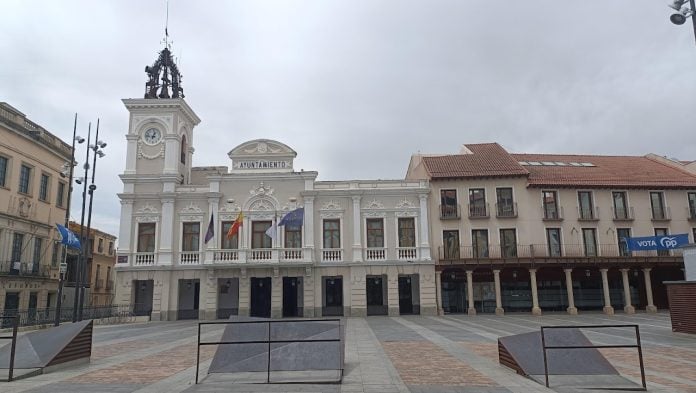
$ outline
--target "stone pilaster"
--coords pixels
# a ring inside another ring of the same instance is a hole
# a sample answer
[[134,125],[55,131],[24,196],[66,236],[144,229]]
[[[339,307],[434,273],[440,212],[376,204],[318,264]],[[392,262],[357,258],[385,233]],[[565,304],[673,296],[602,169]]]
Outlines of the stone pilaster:
[[353,246],[352,244],[353,252],[353,262],[361,262],[363,259],[362,247],[361,242],[361,212],[360,208],[361,196],[352,196],[353,205],[352,209],[353,213]]
[[387,282],[387,294],[388,316],[396,316],[400,315],[399,303],[398,282],[398,272],[395,267],[391,267],[388,269]]

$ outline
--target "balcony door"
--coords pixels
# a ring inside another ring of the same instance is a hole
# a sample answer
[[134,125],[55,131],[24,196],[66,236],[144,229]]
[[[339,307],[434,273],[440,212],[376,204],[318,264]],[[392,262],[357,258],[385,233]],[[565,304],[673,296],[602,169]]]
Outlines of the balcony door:
[[268,249],[272,248],[272,238],[267,235],[266,231],[271,227],[272,223],[271,221],[252,221],[252,236],[251,249]]
[[612,196],[614,211],[614,218],[619,219],[628,219],[628,207],[626,195],[626,192],[612,192]]

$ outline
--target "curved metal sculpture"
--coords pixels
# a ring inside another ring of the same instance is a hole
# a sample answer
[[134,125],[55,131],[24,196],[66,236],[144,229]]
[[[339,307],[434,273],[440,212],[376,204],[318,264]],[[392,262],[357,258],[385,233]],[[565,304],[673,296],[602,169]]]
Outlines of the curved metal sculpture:
[[159,56],[152,66],[146,66],[145,71],[148,75],[148,80],[145,85],[145,99],[170,98],[184,98],[183,89],[180,85],[182,77],[173,59],[170,49],[166,47],[159,52]]

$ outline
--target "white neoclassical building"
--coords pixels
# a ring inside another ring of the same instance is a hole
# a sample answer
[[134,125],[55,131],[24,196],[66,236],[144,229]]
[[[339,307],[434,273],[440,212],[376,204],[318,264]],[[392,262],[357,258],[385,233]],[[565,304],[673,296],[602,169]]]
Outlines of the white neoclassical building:
[[[146,98],[122,100],[130,113],[125,171],[121,176],[125,189],[119,195],[122,204],[116,281],[117,303],[136,304],[139,311],[151,314],[153,321],[191,318],[212,319],[240,315],[268,317],[396,315],[413,313],[436,314],[435,272],[430,253],[428,218],[428,180],[316,181],[317,171],[295,171],[293,164],[296,152],[281,142],[262,139],[241,143],[229,152],[229,165],[212,167],[192,167],[194,127],[201,121],[184,100],[179,87],[169,86],[167,82],[179,79],[169,75],[160,82],[154,64],[151,69]],[[286,214],[304,207],[302,226],[277,225]],[[238,233],[228,239],[227,233],[236,219],[241,219],[242,225]],[[212,216],[214,237],[205,241]],[[159,57],[170,55],[166,48]]]

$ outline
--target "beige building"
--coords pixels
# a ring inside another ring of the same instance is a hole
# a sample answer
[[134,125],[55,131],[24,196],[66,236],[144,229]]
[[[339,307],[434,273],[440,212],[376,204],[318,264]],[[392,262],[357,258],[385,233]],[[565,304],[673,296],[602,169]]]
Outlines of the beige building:
[[457,155],[413,155],[408,169],[407,180],[429,180],[431,191],[429,202],[433,254],[437,262],[438,307],[445,312],[482,312],[531,311],[538,314],[545,310],[566,310],[571,313],[596,309],[612,314],[616,308],[632,313],[637,307],[653,313],[657,308],[668,308],[664,281],[683,279],[683,261],[680,250],[629,251],[623,238],[662,235],[688,234],[690,242],[696,235],[696,175],[687,168],[690,164],[677,162],[652,155],[644,156],[611,156],[536,154],[510,154],[496,143],[465,145]]
[[[130,113],[125,170],[121,177],[125,187],[119,195],[122,204],[116,282],[118,304],[135,304],[137,310],[155,320],[227,318],[231,315],[248,315],[261,317],[398,315],[412,313],[435,314],[435,277],[428,232],[428,181],[393,180],[316,181],[318,172],[294,169],[295,151],[281,142],[261,139],[239,143],[230,151],[228,166],[193,168],[194,130],[200,120],[175,88],[169,93],[166,80],[177,80],[176,74],[164,78],[151,74],[145,98],[122,100]],[[300,223],[278,225],[293,210],[302,218]],[[237,219],[242,223],[239,233],[227,235]],[[211,219],[214,235],[207,242],[206,237]],[[170,56],[166,48],[159,58]],[[233,138],[221,137],[220,144]]]
[[29,120],[25,115],[6,103],[0,103],[0,306],[6,313],[11,310],[39,309],[53,307],[56,301],[61,247],[58,243],[60,236],[56,231],[55,223],[64,223],[68,199],[68,183],[60,174],[66,164],[70,162],[71,147],[40,126]]
[[[116,252],[115,247],[116,237],[91,227],[89,234],[86,233],[86,226],[84,236],[88,239],[87,260],[87,267],[89,279],[85,297],[85,306],[107,306],[113,304],[115,294],[114,283],[114,270],[116,259]],[[65,296],[64,301],[69,307],[73,304],[70,299],[72,295],[74,286],[74,273],[72,267],[75,266],[76,255],[69,255],[68,260],[68,268],[64,292]],[[74,233],[79,236],[80,232],[80,224],[70,221],[70,230]]]

